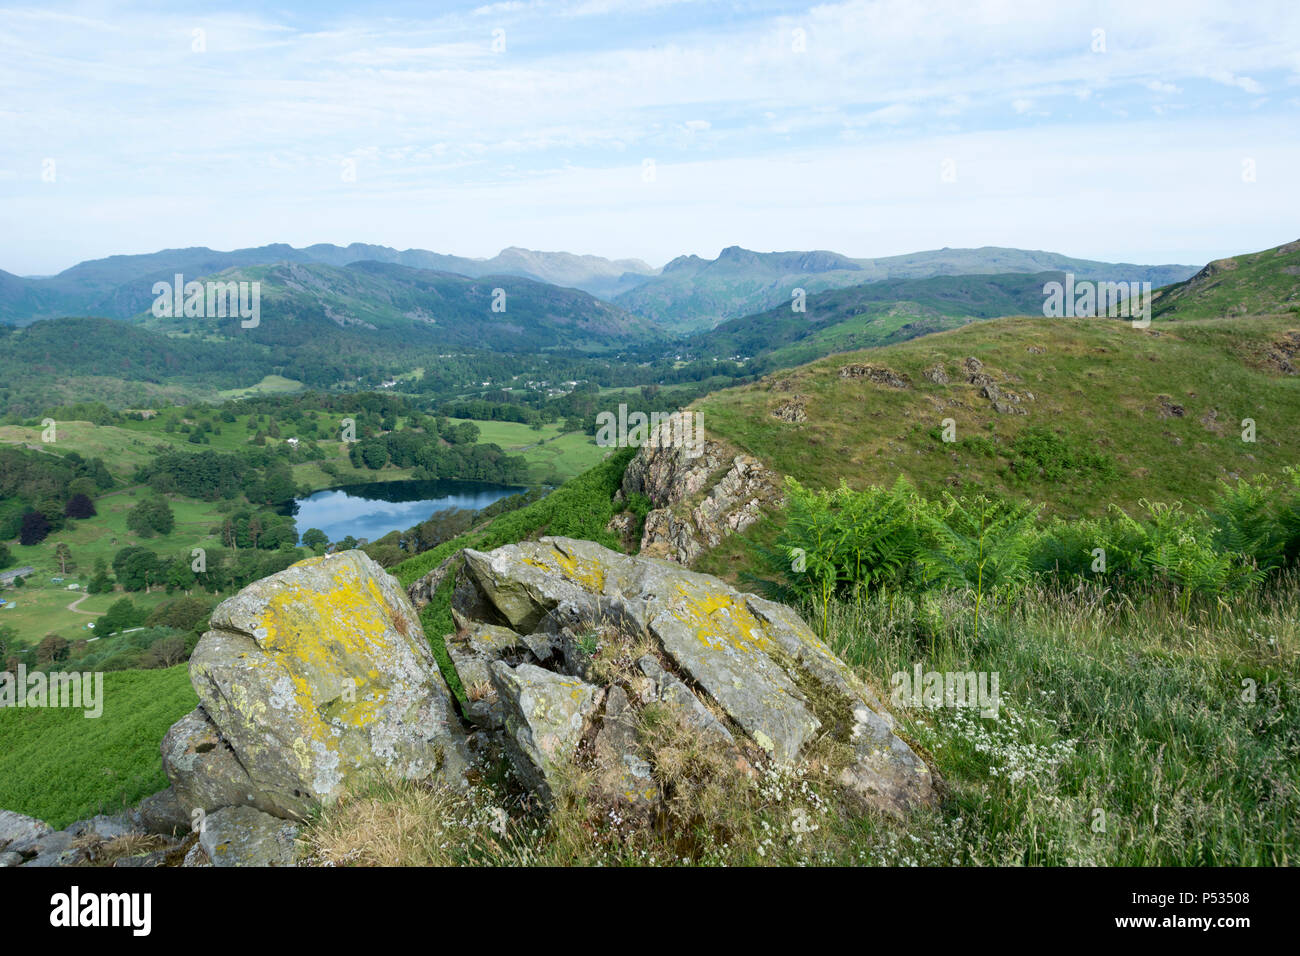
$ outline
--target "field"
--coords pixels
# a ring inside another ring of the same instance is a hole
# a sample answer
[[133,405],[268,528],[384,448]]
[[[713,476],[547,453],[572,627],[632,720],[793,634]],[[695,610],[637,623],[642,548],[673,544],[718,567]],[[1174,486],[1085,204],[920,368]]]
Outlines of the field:
[[[530,464],[530,479],[538,483],[568,480],[586,471],[604,458],[609,451],[596,445],[594,438],[581,432],[563,432],[561,425],[554,423],[543,425],[540,431],[521,423],[511,422],[472,420],[480,430],[480,442],[497,444],[509,454],[522,454]],[[463,419],[450,419],[458,423]]]

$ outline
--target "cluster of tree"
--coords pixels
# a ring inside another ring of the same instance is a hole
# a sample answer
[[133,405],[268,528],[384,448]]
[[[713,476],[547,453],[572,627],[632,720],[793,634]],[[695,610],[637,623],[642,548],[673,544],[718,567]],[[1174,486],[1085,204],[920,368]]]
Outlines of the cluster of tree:
[[474,444],[479,434],[478,428],[468,421],[453,426],[445,425],[442,434],[406,429],[362,439],[351,446],[349,454],[354,466],[377,470],[390,464],[400,468],[413,468],[416,479],[452,478],[510,483],[522,482],[527,479],[528,467],[524,457],[507,455],[497,444]]
[[538,422],[554,420],[554,412],[548,408],[546,412],[511,401],[512,393],[500,391],[491,396],[479,399],[455,401],[444,403],[439,407],[440,414],[452,418],[515,422],[530,425]]
[[128,528],[144,538],[151,537],[156,534],[164,536],[171,533],[175,525],[174,514],[167,500],[160,496],[151,496],[133,506],[127,514],[126,523]]
[[96,513],[92,498],[113,485],[113,479],[100,458],[87,459],[74,451],[64,455],[35,451],[15,446],[2,446],[0,450],[0,539],[18,538],[22,545],[36,545],[51,533],[64,527],[67,520],[91,517]]
[[281,540],[274,549],[255,547],[210,548],[205,550],[200,560],[188,552],[173,556],[164,556],[142,546],[128,546],[118,551],[111,563],[112,577],[102,560],[97,562],[94,575],[87,588],[89,593],[108,593],[118,588],[128,592],[149,592],[161,589],[169,593],[201,591],[215,594],[237,589],[251,582],[275,573],[311,554]]
[[0,627],[0,663],[6,670],[13,671],[21,664],[30,669],[48,670],[71,666],[79,670],[112,671],[133,668],[156,668],[173,666],[187,660],[198,640],[207,628],[212,605],[200,597],[180,596],[161,603],[151,611],[124,597],[115,602],[95,622],[94,639],[80,631],[71,639],[55,633],[46,634],[35,646],[20,645],[14,628]]
[[235,549],[248,549],[281,550],[294,548],[299,542],[294,517],[269,511],[253,511],[249,509],[242,509],[227,516],[217,528],[212,529],[212,533],[220,537],[225,547]]
[[242,495],[254,504],[275,505],[291,500],[298,494],[290,464],[281,457],[269,452],[254,449],[239,455],[212,451],[191,452],[178,450],[161,452],[149,463],[137,469],[135,479],[162,494],[178,494],[203,500],[234,499]]

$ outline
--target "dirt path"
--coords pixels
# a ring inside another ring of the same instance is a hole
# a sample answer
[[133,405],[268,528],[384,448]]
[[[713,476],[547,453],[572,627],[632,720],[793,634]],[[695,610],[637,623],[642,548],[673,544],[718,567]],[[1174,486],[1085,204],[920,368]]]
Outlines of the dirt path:
[[66,610],[86,615],[98,617],[99,615],[95,612],[82,611],[78,609],[78,605],[88,597],[88,594],[82,594],[80,597],[66,606]]

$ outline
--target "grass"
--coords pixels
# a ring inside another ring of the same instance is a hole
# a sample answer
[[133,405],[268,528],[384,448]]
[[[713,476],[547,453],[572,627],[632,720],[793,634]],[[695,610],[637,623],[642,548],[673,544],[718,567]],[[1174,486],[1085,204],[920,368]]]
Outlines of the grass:
[[[536,483],[553,483],[566,481],[583,473],[601,461],[608,450],[596,445],[593,437],[577,431],[565,432],[558,423],[545,424],[539,432],[522,423],[495,421],[471,420],[480,430],[479,443],[496,443],[509,454],[522,454],[530,466],[529,481]],[[450,419],[454,424],[467,420]]]
[[[7,587],[0,594],[18,607],[0,610],[0,623],[15,627],[19,641],[34,644],[50,632],[68,638],[91,637],[84,624],[93,619],[80,611],[102,614],[115,601],[124,596],[122,592],[88,596],[72,611],[66,606],[84,594],[97,558],[110,565],[116,552],[130,545],[144,546],[163,556],[186,555],[195,547],[219,548],[219,540],[208,532],[224,518],[214,504],[178,496],[167,496],[177,522],[170,535],[142,538],[125,526],[128,511],[151,493],[137,485],[95,498],[97,515],[89,519],[72,521],[37,545],[26,546],[8,542],[17,567],[29,565],[38,569],[22,588]],[[77,568],[62,576],[55,556],[56,544],[67,543]],[[137,606],[151,607],[168,597],[162,590],[151,593],[132,592],[128,595]],[[81,591],[68,591],[66,585],[75,582],[82,584]],[[65,581],[56,585],[50,578],[61,575]]]
[[1213,261],[1197,276],[1161,290],[1154,304],[1155,316],[1178,320],[1269,313],[1300,312],[1300,285],[1295,278],[1300,272],[1300,241],[1254,253]]
[[0,709],[0,807],[42,819],[58,829],[98,813],[117,813],[168,785],[161,767],[160,744],[168,728],[197,705],[186,664],[163,670],[109,672],[104,675],[104,709],[101,717],[88,720],[79,709]]
[[983,621],[976,641],[971,600],[953,594],[929,607],[884,595],[831,607],[829,628],[835,650],[887,695],[891,676],[921,663],[924,671],[998,672],[1002,704],[998,720],[983,720],[969,710],[893,708],[907,735],[932,757],[949,788],[942,818],[918,832],[920,861],[984,865],[1287,865],[1300,842],[1295,822],[1300,806],[1300,707],[1296,666],[1300,650],[1300,599],[1294,578],[1265,595],[1183,615],[1165,594],[1120,602],[1104,592],[1063,594],[1037,590]]
[[[813,487],[835,487],[843,477],[852,487],[891,483],[901,472],[925,494],[974,489],[1045,502],[1050,510],[1067,515],[1098,513],[1111,503],[1133,508],[1141,498],[1206,502],[1221,477],[1273,472],[1300,459],[1300,378],[1283,374],[1266,363],[1270,344],[1300,322],[1295,316],[1155,324],[1144,331],[1114,320],[997,319],[879,349],[833,356],[750,385],[715,393],[695,403],[707,430]],[[1032,425],[1067,431],[1113,462],[1116,475],[1082,474],[1063,480],[1012,473],[1015,437]],[[1027,415],[999,414],[966,378],[959,363],[976,356],[1003,390],[1034,394],[1020,403]],[[899,389],[838,375],[840,368],[855,361],[882,365],[911,378],[911,388]],[[798,425],[780,422],[771,410],[796,395],[803,397],[809,420]],[[945,364],[951,384],[932,384],[923,373],[937,364]],[[945,443],[938,438],[944,419],[953,419],[957,443]],[[1243,442],[1241,420],[1256,421],[1256,442]],[[1169,415],[1164,403],[1183,407],[1182,415]]]
[[278,394],[289,393],[301,390],[304,386],[301,382],[278,375],[272,374],[266,376],[258,383],[250,387],[219,390],[216,395],[220,401],[248,398],[255,395],[266,394]]

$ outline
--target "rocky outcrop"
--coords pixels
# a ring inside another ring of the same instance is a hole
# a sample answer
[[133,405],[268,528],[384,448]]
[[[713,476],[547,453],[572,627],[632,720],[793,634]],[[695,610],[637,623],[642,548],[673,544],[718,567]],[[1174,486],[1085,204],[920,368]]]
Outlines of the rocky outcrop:
[[799,424],[808,421],[806,398],[797,395],[789,399],[779,402],[771,412],[772,416],[780,421],[791,424]]
[[906,389],[911,387],[911,383],[908,377],[884,366],[860,363],[855,363],[841,367],[838,374],[842,378],[852,379],[865,378],[872,383],[898,389]]
[[407,590],[408,596],[416,610],[421,609],[431,601],[434,593],[450,573],[454,571],[459,552],[447,557],[436,567],[411,584]]
[[777,506],[782,499],[781,483],[777,475],[752,456],[729,454],[720,442],[705,438],[701,453],[692,455],[687,448],[663,442],[647,442],[627,466],[622,483],[622,495],[644,494],[653,506],[646,518],[639,550],[644,554],[689,564],[705,550],[718,546],[726,536],[748,527],[760,518],[764,510]]
[[896,816],[936,800],[929,769],[894,731],[894,721],[878,699],[790,608],[733,589],[717,579],[654,558],[624,555],[583,540],[545,538],[483,553],[467,549],[453,599],[458,619],[467,627],[492,626],[493,640],[478,642],[481,656],[500,655],[489,665],[494,692],[504,713],[505,752],[527,786],[548,792],[563,781],[567,767],[591,770],[612,799],[634,814],[650,815],[668,782],[657,778],[653,758],[638,742],[638,714],[652,703],[671,714],[688,732],[734,754],[736,761],[800,762],[816,750],[835,765],[835,778],[849,800]]
[[409,779],[435,778],[461,784],[469,762],[461,724],[411,603],[397,582],[361,551],[350,551],[304,561],[251,585],[219,605],[191,658],[189,671],[202,708],[175,724],[164,743],[165,767],[181,802],[189,811],[243,805],[284,818],[304,817],[314,805],[335,800],[351,775],[378,770]]

